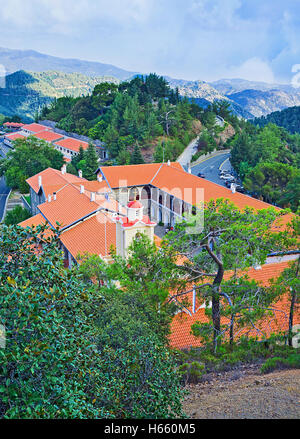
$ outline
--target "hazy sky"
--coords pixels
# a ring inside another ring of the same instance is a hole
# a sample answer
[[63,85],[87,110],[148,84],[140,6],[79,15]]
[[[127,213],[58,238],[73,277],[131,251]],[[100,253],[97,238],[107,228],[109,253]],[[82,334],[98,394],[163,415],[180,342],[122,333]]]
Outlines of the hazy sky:
[[18,49],[31,49],[57,56],[77,58],[113,64],[131,71],[152,72],[169,75],[176,78],[214,80],[226,77],[241,77],[247,79],[271,82],[290,82],[293,76],[292,69],[293,65],[300,64],[300,0],[40,0],[0,0],[0,46]]

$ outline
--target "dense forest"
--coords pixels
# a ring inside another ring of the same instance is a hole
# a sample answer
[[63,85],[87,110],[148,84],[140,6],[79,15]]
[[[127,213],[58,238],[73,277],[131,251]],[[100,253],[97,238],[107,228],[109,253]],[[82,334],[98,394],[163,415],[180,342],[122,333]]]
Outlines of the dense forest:
[[117,79],[110,77],[90,77],[77,73],[65,73],[53,71],[38,72],[18,71],[5,77],[5,87],[0,87],[0,112],[8,116],[19,115],[26,122],[32,121],[38,111],[40,111],[45,105],[49,105],[54,98],[59,98],[65,96],[69,96],[76,97],[90,94],[96,85],[104,81],[118,83]]
[[235,135],[232,139],[228,141],[228,146],[232,147],[231,156],[231,160],[232,164],[244,182],[245,189],[249,191],[251,195],[258,197],[267,202],[283,207],[291,207],[294,211],[298,210],[300,197],[300,134],[291,134],[283,128],[271,123],[262,128],[256,127],[250,123],[245,123],[243,129]]
[[238,119],[234,116],[223,106],[203,109],[186,98],[181,98],[177,89],[172,89],[164,78],[151,73],[147,76],[137,76],[130,81],[119,84],[103,83],[96,85],[91,95],[80,98],[65,97],[57,99],[49,106],[44,107],[41,114],[41,118],[56,121],[59,128],[102,140],[106,143],[113,162],[119,164],[140,163],[148,161],[176,160],[181,153],[191,140],[195,138],[207,124],[211,133],[211,127],[215,125],[215,117],[218,111],[224,110],[227,118],[232,118],[234,123],[238,123]]
[[290,107],[283,110],[274,112],[266,116],[263,116],[259,118],[255,118],[252,122],[256,125],[261,127],[265,126],[270,123],[273,123],[284,128],[288,131],[293,134],[300,133],[300,106],[293,106],[295,107]]

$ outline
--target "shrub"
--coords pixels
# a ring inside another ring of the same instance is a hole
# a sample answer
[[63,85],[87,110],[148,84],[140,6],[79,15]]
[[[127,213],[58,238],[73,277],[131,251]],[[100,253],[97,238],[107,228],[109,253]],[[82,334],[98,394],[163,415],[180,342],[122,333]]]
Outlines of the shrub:
[[264,373],[269,373],[276,369],[285,368],[300,368],[300,354],[291,354],[288,358],[276,357],[270,358],[262,365],[261,369],[261,373],[266,374]]
[[191,363],[186,363],[182,364],[179,368],[179,372],[181,376],[185,383],[185,384],[190,383],[195,383],[199,382],[205,371],[205,366],[202,364],[196,361],[195,361]]
[[11,225],[15,225],[29,218],[30,218],[31,214],[29,213],[27,209],[23,208],[19,205],[18,205],[12,210],[7,212],[5,219],[5,223],[7,226]]

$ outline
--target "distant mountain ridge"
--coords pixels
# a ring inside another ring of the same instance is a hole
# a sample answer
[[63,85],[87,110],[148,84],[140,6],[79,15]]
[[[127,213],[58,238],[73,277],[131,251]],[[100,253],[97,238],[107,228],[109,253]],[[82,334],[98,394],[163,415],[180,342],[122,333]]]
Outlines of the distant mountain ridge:
[[87,76],[107,76],[114,77],[120,80],[126,80],[138,72],[132,72],[107,64],[97,62],[87,61],[76,59],[65,59],[44,54],[31,50],[17,50],[2,48],[0,48],[0,63],[4,66],[7,75],[21,70],[37,72],[52,71],[57,71],[67,73],[80,73]]
[[271,84],[267,83],[243,80],[244,79],[223,79],[211,83],[212,86],[231,100],[235,102],[247,111],[256,117],[265,116],[273,112],[282,110],[286,108],[300,105],[300,89],[296,89],[292,85],[286,84]]
[[[287,84],[271,84],[241,79],[223,79],[209,83],[201,80],[193,81],[181,79],[176,79],[165,76],[172,88],[178,87],[180,95],[195,99],[196,103],[204,107],[217,100],[226,100],[230,102],[232,110],[239,116],[249,119],[266,115],[272,112],[286,108],[300,105],[300,89],[296,89]],[[113,81],[124,81],[140,73],[125,70],[108,64],[74,59],[65,59],[44,54],[31,50],[16,50],[0,48],[0,62],[10,75],[21,70],[33,72],[33,76],[38,73],[42,74],[50,71],[67,75],[80,74],[90,79],[83,80],[78,78],[77,93],[85,93],[89,88],[89,82],[91,87],[94,83],[93,79],[106,77]],[[67,93],[72,87],[76,88],[75,84],[68,85],[71,77],[65,76],[65,84],[59,89],[57,82],[51,85],[51,80],[40,76],[42,90],[49,88],[50,95],[41,95],[35,99],[39,103],[45,101],[50,102],[49,97],[59,97],[61,91],[65,89]],[[33,115],[32,111],[36,111],[38,105],[32,105],[34,96],[31,96],[31,104],[20,103],[16,106],[9,103],[2,90],[0,94],[0,112],[11,115],[14,108],[21,111],[20,115]],[[44,83],[50,81],[47,87]],[[18,100],[17,95],[13,101]],[[8,93],[12,96],[12,90]],[[58,91],[53,90],[58,87]]]
[[96,84],[106,81],[118,83],[119,82],[116,78],[104,76],[91,77],[76,73],[69,74],[60,72],[48,71],[50,72],[28,72],[21,70],[5,77],[5,88],[0,88],[0,113],[10,116],[18,115],[25,120],[32,120],[36,112],[40,110],[45,105],[50,104],[53,99],[65,96],[79,97],[91,93]]
[[167,76],[165,77],[173,88],[177,87],[181,96],[186,96],[193,99],[201,106],[205,107],[210,104],[217,100],[225,100],[230,102],[232,111],[239,116],[247,119],[253,117],[253,114],[249,112],[233,100],[228,97],[219,91],[207,82],[198,80],[199,81],[191,81],[179,79],[174,79]]

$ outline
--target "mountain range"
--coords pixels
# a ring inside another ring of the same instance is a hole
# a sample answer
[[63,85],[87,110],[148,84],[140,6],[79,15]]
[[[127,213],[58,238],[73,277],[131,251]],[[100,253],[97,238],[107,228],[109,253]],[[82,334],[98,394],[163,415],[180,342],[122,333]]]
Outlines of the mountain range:
[[[125,70],[108,64],[74,59],[65,59],[44,54],[31,50],[16,50],[0,48],[0,62],[6,71],[6,86],[0,81],[0,113],[7,115],[18,114],[23,117],[32,118],[34,114],[41,106],[49,103],[55,97],[66,95],[79,96],[89,93],[95,84],[104,80],[119,82],[130,78],[139,73]],[[192,98],[201,106],[206,106],[216,100],[227,100],[236,114],[247,119],[263,116],[275,111],[281,110],[285,108],[300,105],[300,89],[296,89],[287,84],[271,84],[260,82],[249,81],[242,79],[223,79],[209,83],[201,80],[193,81],[181,79],[176,79],[165,76],[172,88],[178,87],[180,95]]]
[[78,73],[65,73],[52,71],[38,72],[29,72],[21,70],[6,76],[5,81],[5,87],[0,88],[0,113],[9,116],[18,115],[25,121],[31,121],[35,115],[36,112],[41,110],[43,106],[50,104],[53,99],[65,96],[77,97],[90,94],[93,90],[96,84],[107,81],[112,82],[119,83],[119,80],[110,76],[88,76]]

